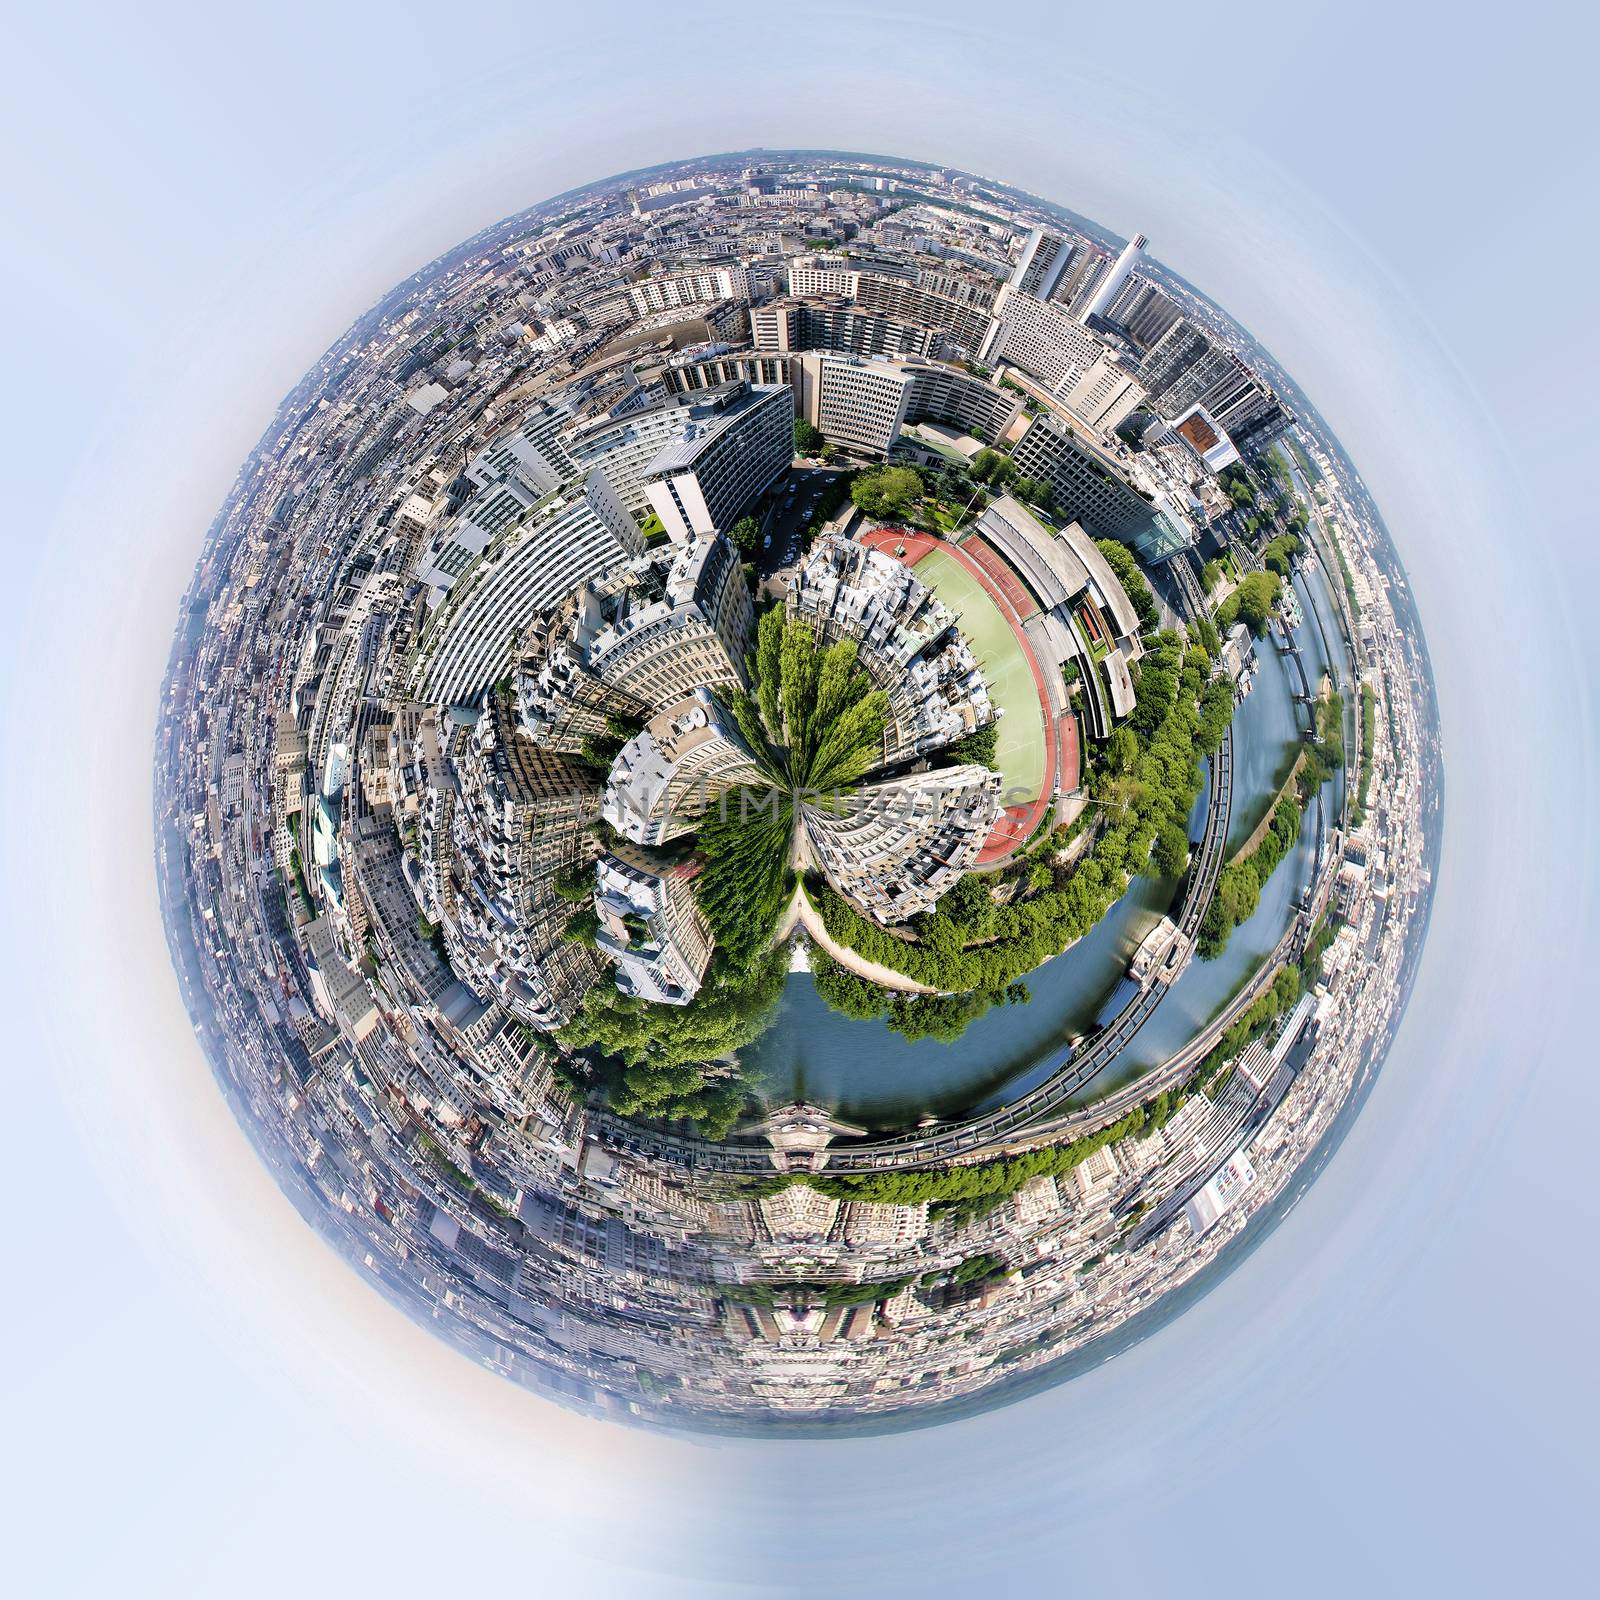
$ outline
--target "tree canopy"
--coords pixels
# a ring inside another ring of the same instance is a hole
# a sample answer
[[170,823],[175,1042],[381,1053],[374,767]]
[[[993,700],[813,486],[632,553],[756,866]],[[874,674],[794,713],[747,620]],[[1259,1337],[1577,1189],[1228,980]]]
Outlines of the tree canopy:
[[748,558],[756,552],[761,527],[754,517],[746,516],[739,519],[730,530],[731,541],[742,557]]
[[820,648],[810,622],[790,618],[776,605],[763,614],[757,626],[755,649],[749,665],[752,694],[730,694],[730,710],[775,786],[790,791],[836,792],[857,783],[880,754],[888,712],[887,695],[872,689],[851,639]]
[[912,508],[923,494],[923,481],[917,470],[907,466],[891,466],[859,474],[852,485],[851,494],[854,503],[866,516],[886,519],[902,516]]
[[1275,571],[1252,571],[1246,575],[1218,609],[1216,620],[1218,628],[1226,630],[1237,621],[1243,621],[1257,637],[1264,636],[1279,594],[1282,580]]

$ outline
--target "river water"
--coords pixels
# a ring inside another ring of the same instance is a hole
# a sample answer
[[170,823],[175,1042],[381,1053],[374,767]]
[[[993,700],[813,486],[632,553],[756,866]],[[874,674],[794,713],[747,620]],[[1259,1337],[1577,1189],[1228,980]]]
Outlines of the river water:
[[[758,1091],[773,1104],[802,1100],[823,1106],[872,1131],[907,1127],[927,1116],[948,1118],[1001,1105],[1039,1083],[1056,1068],[1068,1039],[1087,1030],[1119,983],[1134,949],[1173,901],[1176,883],[1140,878],[1088,936],[1026,978],[1031,1002],[993,1008],[954,1042],[908,1041],[881,1022],[858,1022],[827,1009],[807,974],[791,974],[774,1026],[742,1055]],[[1079,1094],[1085,1104],[1130,1081],[1173,1053],[1243,985],[1283,934],[1314,867],[1318,818],[1314,807],[1304,820],[1300,841],[1263,889],[1257,911],[1232,934],[1225,954],[1211,963],[1195,959],[1125,1052]],[[1293,702],[1299,676],[1268,638],[1259,642],[1260,667],[1253,690],[1234,716],[1234,796],[1228,847],[1236,848],[1263,815],[1307,714]],[[1295,582],[1306,621],[1296,634],[1313,687],[1328,668],[1328,646],[1339,649],[1336,609],[1320,567],[1312,560]],[[1336,774],[1321,796],[1332,817],[1341,801],[1343,774]],[[1191,820],[1191,837],[1203,827],[1206,798],[1203,792]],[[1348,671],[1338,673],[1349,706]]]

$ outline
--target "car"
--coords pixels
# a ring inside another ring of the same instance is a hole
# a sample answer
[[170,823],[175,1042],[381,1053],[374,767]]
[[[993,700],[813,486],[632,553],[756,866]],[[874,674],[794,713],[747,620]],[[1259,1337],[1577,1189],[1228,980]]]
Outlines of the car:
[[771,544],[771,535],[769,534],[763,537],[763,548],[769,548]]

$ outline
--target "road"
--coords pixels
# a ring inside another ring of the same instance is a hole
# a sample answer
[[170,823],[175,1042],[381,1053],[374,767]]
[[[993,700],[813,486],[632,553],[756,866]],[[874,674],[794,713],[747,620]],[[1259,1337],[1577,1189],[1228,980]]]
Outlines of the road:
[[814,943],[842,967],[882,989],[895,992],[931,995],[939,991],[885,965],[868,959],[850,947],[841,945],[829,934],[821,915],[812,904],[802,884],[797,884],[790,904],[774,935],[776,943],[782,943],[793,935],[797,927],[803,927]]
[[761,540],[753,557],[759,577],[764,578],[797,562],[805,548],[807,530],[827,489],[842,469],[797,465],[775,492],[761,523]]

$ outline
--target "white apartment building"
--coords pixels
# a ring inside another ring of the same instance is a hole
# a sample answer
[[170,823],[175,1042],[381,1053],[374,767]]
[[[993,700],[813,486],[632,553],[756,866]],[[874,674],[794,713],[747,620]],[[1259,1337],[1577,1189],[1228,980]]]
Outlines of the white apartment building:
[[888,766],[943,747],[991,722],[996,715],[980,668],[956,626],[956,618],[902,562],[847,539],[829,535],[817,540],[790,586],[786,600],[789,614],[809,620],[824,645],[848,638],[856,644],[859,661],[873,685],[887,695],[889,711],[880,761]]
[[534,618],[580,585],[643,551],[643,540],[634,521],[613,492],[602,470],[597,469],[536,505],[501,531],[494,544],[469,566],[440,601],[420,643],[412,677],[418,697],[432,704],[477,704],[492,683],[511,674],[519,639]]
[[808,845],[833,886],[856,910],[883,925],[899,924],[928,909],[971,868],[1001,812],[1001,774],[972,764],[877,781],[870,788],[828,804],[807,806],[803,812]]
[[720,300],[749,300],[748,273],[743,265],[736,263],[653,277],[628,287],[627,294],[635,317]]
[[1007,361],[1041,382],[1063,398],[1079,382],[1106,348],[1102,340],[1073,317],[1066,307],[1014,290],[1008,285],[997,299],[993,318],[979,358],[993,364]]
[[713,952],[711,928],[695,900],[689,877],[684,869],[659,869],[644,861],[609,852],[602,855],[596,869],[595,908],[600,920],[598,947],[613,963],[616,989],[648,1003],[685,1005],[697,994]]
[[799,411],[834,443],[872,454],[887,454],[906,427],[924,421],[943,423],[989,441],[1001,437],[1021,409],[1018,397],[952,365],[919,360],[897,360],[818,353],[790,355],[790,381],[796,386]]
[[1131,372],[1108,350],[1103,350],[1062,397],[1067,409],[1091,428],[1107,433],[1111,432],[1143,403],[1147,394]]
[[693,830],[702,816],[727,792],[742,785],[765,786],[767,781],[742,737],[708,691],[702,688],[661,710],[638,736],[627,742],[614,763],[601,810],[602,817],[624,837],[638,844],[658,845]]

